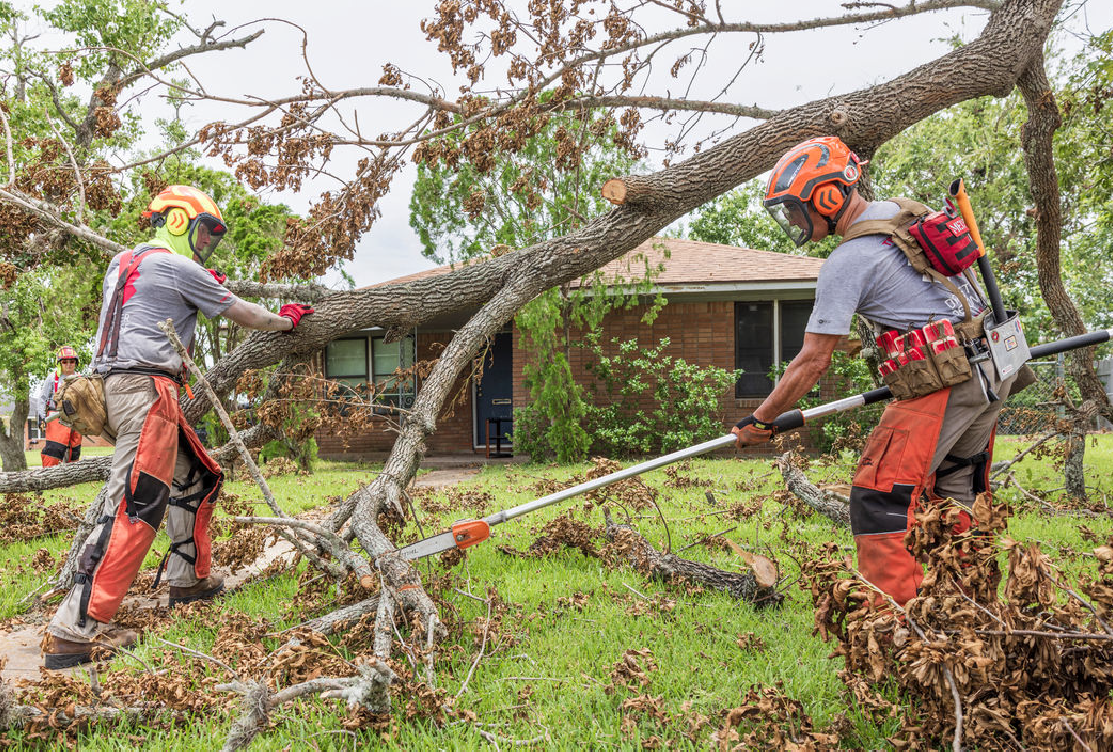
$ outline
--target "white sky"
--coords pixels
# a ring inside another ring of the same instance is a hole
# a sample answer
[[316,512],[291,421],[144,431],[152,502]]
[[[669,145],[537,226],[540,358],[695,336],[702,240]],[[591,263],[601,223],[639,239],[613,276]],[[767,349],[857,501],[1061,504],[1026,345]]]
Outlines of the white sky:
[[[957,34],[966,41],[978,35],[987,15],[979,10],[966,9],[913,17],[870,28],[849,27],[767,36],[764,61],[747,69],[734,85],[729,101],[769,108],[787,107],[840,92],[856,90],[890,78],[943,54],[949,48],[943,40]],[[308,53],[317,77],[332,89],[377,85],[384,63],[391,62],[406,71],[436,82],[451,96],[457,87],[445,58],[420,32],[420,19],[432,16],[433,0],[410,2],[320,0],[293,3],[288,0],[190,0],[185,7],[197,26],[214,17],[226,20],[228,29],[255,18],[280,18],[297,23],[309,33]],[[213,93],[230,96],[291,94],[301,88],[295,77],[305,73],[300,53],[301,33],[289,25],[267,20],[265,34],[245,50],[224,51],[190,59],[190,68]],[[420,244],[409,224],[408,202],[414,171],[412,164],[395,181],[392,191],[381,203],[382,216],[359,243],[356,259],[345,267],[361,286],[434,266],[420,254]],[[847,12],[835,0],[798,0],[792,3],[749,3],[745,16],[727,20],[781,21],[843,15]],[[725,82],[731,61],[744,54],[752,37],[737,35],[716,43],[694,98],[710,98]],[[359,105],[359,122],[364,135],[392,129],[417,118],[416,106],[380,101]],[[1097,31],[1113,27],[1113,2],[1093,0],[1072,23]],[[269,195],[303,213],[320,191],[335,187],[332,181],[321,179],[307,183],[300,194],[286,192]],[[187,127],[194,128],[228,115],[199,106],[182,112]],[[649,127],[643,133],[643,141],[652,148],[673,132],[663,127]],[[342,175],[350,174],[350,158],[339,154],[328,168]],[[663,94],[670,83],[675,97],[679,84],[662,76],[658,86],[646,94]],[[659,67],[666,70],[678,52],[672,52]],[[721,0],[724,8],[737,7],[739,0]],[[329,274],[325,282],[339,284],[338,274]],[[496,87],[499,78],[488,74],[486,82]]]

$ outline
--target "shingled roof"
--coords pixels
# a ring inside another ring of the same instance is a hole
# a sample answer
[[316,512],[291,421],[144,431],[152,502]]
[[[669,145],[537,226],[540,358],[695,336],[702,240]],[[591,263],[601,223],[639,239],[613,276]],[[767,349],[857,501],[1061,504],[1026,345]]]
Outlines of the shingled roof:
[[[613,278],[616,273],[628,279],[644,270],[647,262],[652,267],[662,263],[665,269],[657,276],[655,283],[660,286],[702,284],[724,284],[782,282],[815,282],[824,259],[736,247],[728,245],[683,239],[655,237],[644,242],[635,249],[604,266],[602,270],[606,278]],[[448,265],[399,277],[373,286],[401,284],[444,274],[456,268]],[[669,250],[669,257],[665,258],[665,248]]]

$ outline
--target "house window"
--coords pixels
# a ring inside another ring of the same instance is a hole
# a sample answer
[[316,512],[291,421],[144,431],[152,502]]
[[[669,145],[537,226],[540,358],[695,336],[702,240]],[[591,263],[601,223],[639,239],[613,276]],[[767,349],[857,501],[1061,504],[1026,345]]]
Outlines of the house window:
[[411,369],[415,361],[415,344],[413,336],[407,336],[396,342],[387,343],[384,337],[372,337],[372,377],[376,392],[376,402],[406,408],[412,407],[415,391],[415,380],[412,375],[401,377],[396,374],[399,369],[404,370]]
[[775,364],[792,360],[802,349],[804,332],[814,301],[799,301],[780,301],[736,302],[735,307],[736,352],[735,367],[744,370],[736,383],[736,398],[765,397],[772,391],[774,383],[769,374]]
[[326,376],[331,379],[343,382],[354,388],[368,382],[368,338],[335,339],[329,343],[326,350]]
[[45,432],[39,427],[39,423],[37,418],[29,418],[27,421],[27,435],[29,441],[37,441],[42,440],[45,436]]

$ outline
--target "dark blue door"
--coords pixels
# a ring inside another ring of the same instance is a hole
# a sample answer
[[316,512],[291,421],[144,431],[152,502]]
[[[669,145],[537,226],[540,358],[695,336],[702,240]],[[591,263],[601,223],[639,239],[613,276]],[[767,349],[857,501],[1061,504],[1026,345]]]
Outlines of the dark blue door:
[[504,332],[496,335],[484,358],[482,376],[476,386],[476,406],[475,445],[486,446],[489,426],[492,451],[497,440],[505,443],[507,435],[512,433],[513,401],[513,382],[512,333]]

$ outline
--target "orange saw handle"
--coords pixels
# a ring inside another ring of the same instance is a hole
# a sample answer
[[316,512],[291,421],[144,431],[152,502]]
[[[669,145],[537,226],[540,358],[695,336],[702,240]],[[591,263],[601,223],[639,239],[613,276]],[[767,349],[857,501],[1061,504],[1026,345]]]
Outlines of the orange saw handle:
[[979,258],[985,256],[986,250],[977,225],[971,203],[962,178],[956,178],[951,185],[949,192],[956,202],[961,215],[978,247]]
[[452,524],[451,531],[457,548],[464,549],[488,539],[490,532],[489,524],[484,520],[463,520]]

